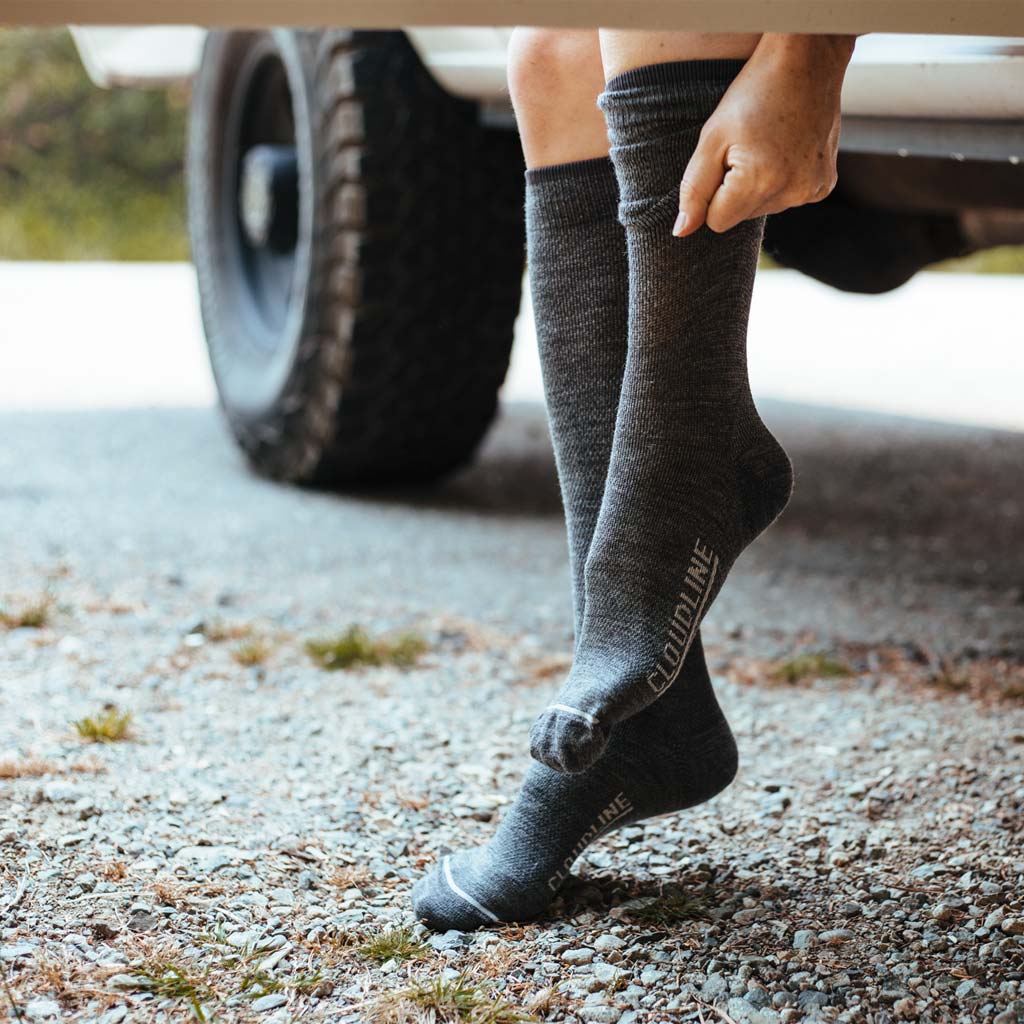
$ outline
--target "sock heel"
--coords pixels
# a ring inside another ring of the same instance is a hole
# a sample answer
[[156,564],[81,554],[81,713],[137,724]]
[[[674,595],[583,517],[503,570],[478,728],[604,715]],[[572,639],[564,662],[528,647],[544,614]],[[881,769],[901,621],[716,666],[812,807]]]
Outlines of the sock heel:
[[737,461],[737,480],[744,526],[750,543],[773,523],[787,506],[793,490],[794,478],[792,464],[786,452],[767,428],[761,423],[757,443],[748,447]]

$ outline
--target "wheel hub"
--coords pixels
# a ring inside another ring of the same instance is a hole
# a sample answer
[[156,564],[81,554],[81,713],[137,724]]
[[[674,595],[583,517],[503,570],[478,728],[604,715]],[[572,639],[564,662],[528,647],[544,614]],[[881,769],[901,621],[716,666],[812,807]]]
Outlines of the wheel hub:
[[294,147],[278,145],[256,145],[243,156],[239,192],[239,213],[245,235],[250,245],[256,248],[268,248],[277,253],[287,252],[294,248],[297,238],[298,210],[298,177],[297,154]]

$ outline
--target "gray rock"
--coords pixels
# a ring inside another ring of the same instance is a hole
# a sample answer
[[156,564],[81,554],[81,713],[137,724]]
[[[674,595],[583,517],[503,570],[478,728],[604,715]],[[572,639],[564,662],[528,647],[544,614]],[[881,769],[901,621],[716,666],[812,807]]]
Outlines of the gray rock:
[[744,997],[749,1004],[757,1009],[761,1009],[769,1006],[771,1001],[768,992],[763,988],[758,986],[749,989]]
[[25,1014],[31,1020],[43,1020],[61,1016],[61,1010],[60,1004],[54,1000],[43,997],[39,997],[28,1002],[25,1007]]
[[818,944],[818,936],[813,930],[798,930],[794,935],[792,943],[794,949],[799,949],[812,948]]
[[160,923],[160,919],[148,911],[141,910],[137,910],[130,915],[128,922],[128,927],[131,931],[139,933],[153,931]]
[[450,929],[442,934],[436,934],[431,936],[428,940],[428,944],[433,948],[440,951],[458,949],[472,941],[465,933],[454,929]]
[[798,1008],[805,1011],[820,1007],[828,1006],[831,1002],[831,998],[828,993],[813,989],[805,989],[797,994],[796,1003]]
[[709,974],[701,989],[701,996],[710,1002],[723,997],[729,992],[729,984],[727,979],[720,973],[712,973]]
[[282,993],[270,993],[255,1000],[251,1004],[254,1011],[263,1012],[278,1008],[287,1003],[287,996]]
[[578,1016],[583,1020],[595,1024],[617,1024],[624,1012],[616,1006],[605,1004],[585,1004],[577,1009]]
[[200,846],[184,847],[175,852],[173,863],[187,866],[206,874],[211,874],[233,864],[240,862],[245,856],[244,851],[225,845]]
[[565,962],[571,965],[582,965],[592,963],[594,956],[594,949],[587,947],[579,947],[566,950],[561,955],[561,959]]
[[617,981],[624,976],[624,972],[620,969],[609,963],[597,963],[593,965],[592,977],[601,987],[605,987]]
[[29,942],[23,942],[14,943],[0,946],[0,960],[14,960],[19,958],[33,955],[36,950],[36,946]]
[[121,973],[110,976],[106,982],[106,987],[112,989],[119,991],[132,992],[138,991],[141,987],[139,978],[133,975]]

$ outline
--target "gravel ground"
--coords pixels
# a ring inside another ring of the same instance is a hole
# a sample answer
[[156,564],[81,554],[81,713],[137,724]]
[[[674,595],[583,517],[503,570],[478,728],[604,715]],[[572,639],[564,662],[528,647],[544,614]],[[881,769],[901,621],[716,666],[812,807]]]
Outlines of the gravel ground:
[[[472,1021],[493,1024],[525,1019],[601,1022],[1024,1021],[1024,690],[1020,530],[1021,437],[780,409],[772,419],[796,458],[802,497],[734,574],[707,630],[709,660],[742,750],[738,782],[708,806],[615,833],[591,849],[545,920],[472,934],[428,935],[410,916],[408,887],[445,850],[487,839],[522,775],[529,722],[560,681],[570,650],[564,547],[542,418],[530,409],[510,411],[474,467],[432,495],[344,498],[277,488],[244,475],[212,415],[200,412],[1,417],[0,534],[15,542],[0,569],[0,831],[0,1003],[10,1018],[121,1021]],[[307,652],[308,640],[335,636],[353,622],[382,637],[412,631],[425,647],[413,663],[326,671]],[[122,740],[90,743],[73,724],[111,711],[131,714]],[[37,598],[52,598],[30,625]]]

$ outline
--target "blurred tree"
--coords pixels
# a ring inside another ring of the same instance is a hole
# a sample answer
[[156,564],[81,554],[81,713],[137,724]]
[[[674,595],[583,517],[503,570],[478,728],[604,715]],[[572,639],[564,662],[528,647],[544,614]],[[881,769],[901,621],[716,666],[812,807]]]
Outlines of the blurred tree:
[[98,89],[87,77],[67,30],[0,30],[0,259],[187,259],[184,195],[183,162],[188,102],[184,90],[152,89]]

